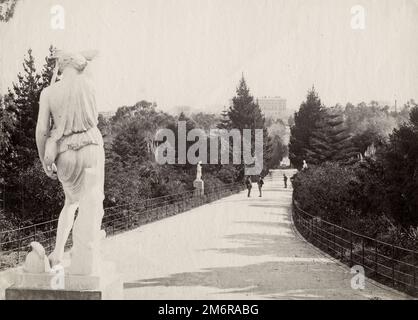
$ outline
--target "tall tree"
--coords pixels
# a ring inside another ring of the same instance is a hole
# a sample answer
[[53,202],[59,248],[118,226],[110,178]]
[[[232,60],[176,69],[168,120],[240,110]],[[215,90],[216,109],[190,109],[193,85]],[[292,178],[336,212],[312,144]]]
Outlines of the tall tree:
[[13,89],[9,91],[9,98],[13,99],[14,103],[10,107],[8,111],[14,114],[17,120],[16,126],[16,130],[12,133],[11,138],[12,143],[16,148],[17,154],[16,163],[20,169],[25,168],[32,165],[37,155],[36,150],[35,135],[35,131],[39,105],[39,98],[42,87],[41,77],[36,71],[35,60],[32,54],[32,50],[29,50],[27,56],[24,60],[23,66],[24,74],[19,73],[17,83],[13,83]]
[[418,107],[413,107],[410,112],[410,118],[409,122],[402,125],[399,129],[395,129],[390,137],[390,142],[387,150],[384,154],[384,170],[388,188],[387,191],[387,198],[391,199],[392,213],[403,225],[418,225],[418,127]]
[[35,138],[35,132],[39,106],[39,99],[41,91],[46,87],[50,85],[53,70],[55,66],[55,61],[52,57],[53,49],[52,45],[49,49],[49,54],[44,61],[46,61],[40,74],[36,71],[35,60],[31,49],[29,49],[27,55],[24,59],[23,66],[23,74],[19,72],[17,82],[12,84],[12,89],[9,88],[8,99],[13,100],[13,103],[8,103],[7,112],[13,115],[16,119],[15,129],[12,133],[10,138],[12,144],[16,149],[15,165],[21,170],[31,166],[37,157],[37,152]]
[[254,100],[253,96],[251,96],[249,90],[243,75],[236,91],[236,96],[232,100],[233,104],[229,109],[228,114],[229,120],[230,118],[232,128],[241,129],[262,129],[264,126],[265,119],[258,104]]
[[315,125],[320,118],[322,107],[321,101],[316,92],[314,86],[307,94],[306,101],[301,104],[299,111],[294,114],[294,124],[291,128],[291,134],[289,146],[289,158],[293,166],[299,169],[302,167],[303,161],[307,156],[307,151],[310,146],[310,140],[312,136],[312,133],[315,129]]
[[42,82],[41,87],[42,85],[42,89],[51,85],[51,82],[54,70],[56,63],[56,59],[54,55],[56,49],[52,44],[49,48],[49,54],[45,59],[45,63],[41,72]]
[[[239,129],[242,134],[243,129],[251,129],[252,131],[251,151],[253,156],[255,151],[255,133],[255,129],[263,129],[263,163],[264,173],[268,168],[268,163],[271,156],[271,144],[265,125],[265,119],[257,102],[255,102],[254,98],[251,94],[243,75],[242,77],[236,91],[236,95],[232,100],[232,105],[229,109],[228,114],[230,121],[230,128]],[[244,173],[244,167],[242,164],[239,169],[241,177]]]
[[[58,191],[57,185],[50,182],[46,177],[38,161],[38,156],[35,138],[35,132],[39,106],[39,97],[41,92],[44,87],[49,86],[51,72],[55,65],[54,61],[50,58],[52,54],[52,49],[50,49],[50,54],[47,58],[46,62],[40,74],[36,71],[35,60],[31,50],[28,50],[28,54],[25,56],[23,64],[23,71],[17,75],[17,82],[13,83],[7,95],[4,99],[2,114],[2,138],[7,138],[9,146],[8,151],[2,156],[1,167],[1,177],[7,189],[7,200],[6,207],[8,214],[11,212],[15,215],[23,219],[28,219],[33,216],[32,209],[29,205],[34,202],[39,201],[46,204],[39,196],[33,196],[39,192],[34,189],[38,188],[41,182],[45,183],[57,193]],[[36,184],[29,181],[35,181],[39,178]],[[25,208],[24,203],[29,207]]]
[[14,103],[7,95],[6,97],[0,96],[0,184],[4,184],[6,178],[8,174],[12,168],[12,160],[16,157],[16,153],[14,145],[12,143],[11,138],[12,134],[15,130],[16,123],[16,119],[13,114],[9,110],[13,108],[9,105]]
[[263,169],[261,175],[265,176],[266,175],[268,174],[269,170],[271,167],[272,160],[274,147],[273,142],[273,138],[268,134],[268,130],[264,126],[263,131]]
[[284,157],[288,155],[288,150],[287,146],[283,143],[282,137],[278,135],[274,135],[272,139],[272,155],[270,161],[269,167],[274,168],[278,168],[280,164]]
[[356,158],[357,152],[352,143],[351,136],[348,131],[348,129],[345,125],[342,110],[337,107],[336,108],[322,109],[320,119],[315,123],[315,128],[312,132],[311,137],[309,141],[309,145],[306,149],[306,162],[314,164],[320,164],[327,161],[338,161],[347,162]]

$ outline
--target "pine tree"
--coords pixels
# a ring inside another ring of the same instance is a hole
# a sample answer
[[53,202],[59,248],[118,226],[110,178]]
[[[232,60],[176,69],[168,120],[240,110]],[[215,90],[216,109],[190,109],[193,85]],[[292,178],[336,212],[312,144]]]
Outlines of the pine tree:
[[267,175],[269,170],[271,167],[271,162],[273,155],[273,149],[274,151],[273,144],[273,139],[269,136],[267,128],[263,128],[263,170],[262,174],[263,176]]
[[55,68],[56,60],[54,57],[54,53],[56,49],[52,44],[49,48],[49,54],[45,59],[45,63],[43,67],[41,75],[42,79],[42,89],[51,85],[51,81],[53,74]]
[[[267,130],[265,126],[265,119],[257,102],[255,102],[253,96],[250,95],[250,91],[243,76],[242,77],[236,91],[236,95],[232,100],[233,103],[228,112],[228,116],[230,120],[230,128],[239,129],[242,134],[243,129],[251,129],[252,131],[251,151],[253,156],[255,151],[254,139],[255,135],[255,129],[263,129],[263,173],[268,172],[268,166],[272,151],[271,142],[268,136]],[[241,178],[244,173],[244,166],[239,166],[239,174]],[[241,163],[244,163],[243,159]],[[243,150],[242,146],[241,150]]]
[[315,127],[311,135],[309,143],[309,147],[306,148],[306,162],[314,164],[320,164],[327,161],[338,161],[346,163],[351,160],[355,159],[357,154],[356,149],[352,143],[351,136],[345,123],[342,110],[335,108],[329,109],[322,109],[320,120],[316,122]]
[[7,96],[7,100],[14,101],[6,106],[6,112],[16,119],[15,127],[13,131],[10,135],[10,140],[15,149],[16,155],[13,159],[13,170],[23,170],[28,167],[33,165],[34,160],[38,157],[35,138],[35,133],[39,107],[39,99],[41,91],[46,87],[50,85],[53,70],[56,62],[52,59],[53,49],[51,45],[49,55],[46,59],[46,63],[43,68],[41,74],[36,71],[35,60],[32,54],[32,50],[30,48],[27,55],[24,59],[23,66],[23,74],[19,72],[17,82],[13,84]]
[[291,134],[289,146],[289,158],[293,166],[299,169],[302,167],[303,161],[307,158],[306,150],[309,149],[311,136],[317,122],[320,118],[322,107],[321,101],[318,96],[314,87],[308,92],[306,101],[301,104],[299,111],[294,114],[294,124],[291,128]]
[[241,129],[260,129],[264,127],[265,120],[260,108],[258,104],[254,100],[253,96],[251,96],[245,80],[243,75],[241,79],[236,92],[237,95],[232,99],[233,104],[230,108],[228,112],[228,116],[231,122],[232,128]]
[[14,145],[11,142],[11,136],[15,129],[16,124],[16,120],[12,113],[9,111],[13,102],[8,96],[4,97],[0,96],[0,184],[4,184],[7,175],[11,168],[12,159],[15,158],[16,154]]
[[36,151],[35,132],[37,118],[39,107],[39,98],[42,87],[41,77],[36,71],[34,58],[32,54],[32,50],[28,50],[28,55],[24,60],[23,66],[24,74],[19,73],[17,83],[13,83],[13,90],[9,90],[9,98],[13,99],[14,103],[10,107],[8,111],[14,114],[17,120],[16,129],[11,136],[11,142],[16,148],[17,153],[16,164],[19,169],[25,168],[33,164],[33,162],[37,155]]
[[405,226],[416,225],[418,220],[418,119],[418,106],[414,106],[410,111],[409,116],[409,121],[404,123],[399,128],[394,129],[386,149],[382,154],[387,192],[387,198],[390,199],[390,210],[393,216]]

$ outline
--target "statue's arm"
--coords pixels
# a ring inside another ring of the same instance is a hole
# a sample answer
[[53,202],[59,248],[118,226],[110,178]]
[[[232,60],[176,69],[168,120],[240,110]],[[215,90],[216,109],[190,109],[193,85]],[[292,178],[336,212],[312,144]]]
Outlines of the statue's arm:
[[45,145],[50,131],[50,111],[47,96],[47,92],[45,88],[41,94],[40,98],[39,107],[39,111],[36,129],[36,141],[39,157],[43,166],[44,164]]

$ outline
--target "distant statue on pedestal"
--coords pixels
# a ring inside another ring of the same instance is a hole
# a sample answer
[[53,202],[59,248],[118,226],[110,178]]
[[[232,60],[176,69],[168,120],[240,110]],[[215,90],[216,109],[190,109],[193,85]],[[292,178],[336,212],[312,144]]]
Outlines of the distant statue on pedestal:
[[[103,215],[104,183],[104,158],[103,139],[97,126],[98,122],[98,114],[92,81],[86,72],[89,62],[96,56],[97,52],[70,53],[60,51],[56,53],[56,66],[51,85],[43,90],[40,97],[40,106],[36,132],[36,140],[40,159],[46,174],[53,179],[57,179],[61,182],[65,195],[65,201],[64,206],[59,216],[55,247],[53,251],[49,256],[51,266],[62,264],[65,246],[71,229],[73,238],[73,247],[71,251],[71,264],[69,270],[69,274],[86,275],[94,273],[98,265],[97,255],[99,251],[98,247],[101,236],[100,230]],[[55,81],[59,72],[61,77],[60,82]],[[75,213],[79,209],[77,217],[74,223]],[[51,119],[53,124],[51,129]]]
[[196,180],[198,180],[198,181],[202,180],[202,172],[201,161],[199,161],[197,165],[196,174]]
[[193,183],[195,189],[195,193],[198,195],[203,195],[204,193],[204,182],[202,179],[202,170],[201,161],[199,161],[197,165],[196,172],[196,178]]

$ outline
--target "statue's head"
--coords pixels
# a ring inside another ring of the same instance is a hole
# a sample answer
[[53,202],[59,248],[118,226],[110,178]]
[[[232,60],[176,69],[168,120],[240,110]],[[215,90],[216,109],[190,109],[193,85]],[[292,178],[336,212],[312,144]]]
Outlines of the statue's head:
[[80,72],[84,70],[87,65],[89,61],[91,61],[97,56],[98,52],[94,50],[90,51],[85,51],[77,53],[74,53],[61,50],[55,50],[53,57],[57,60],[57,67],[59,68],[59,72],[63,72],[67,67],[73,68]]

